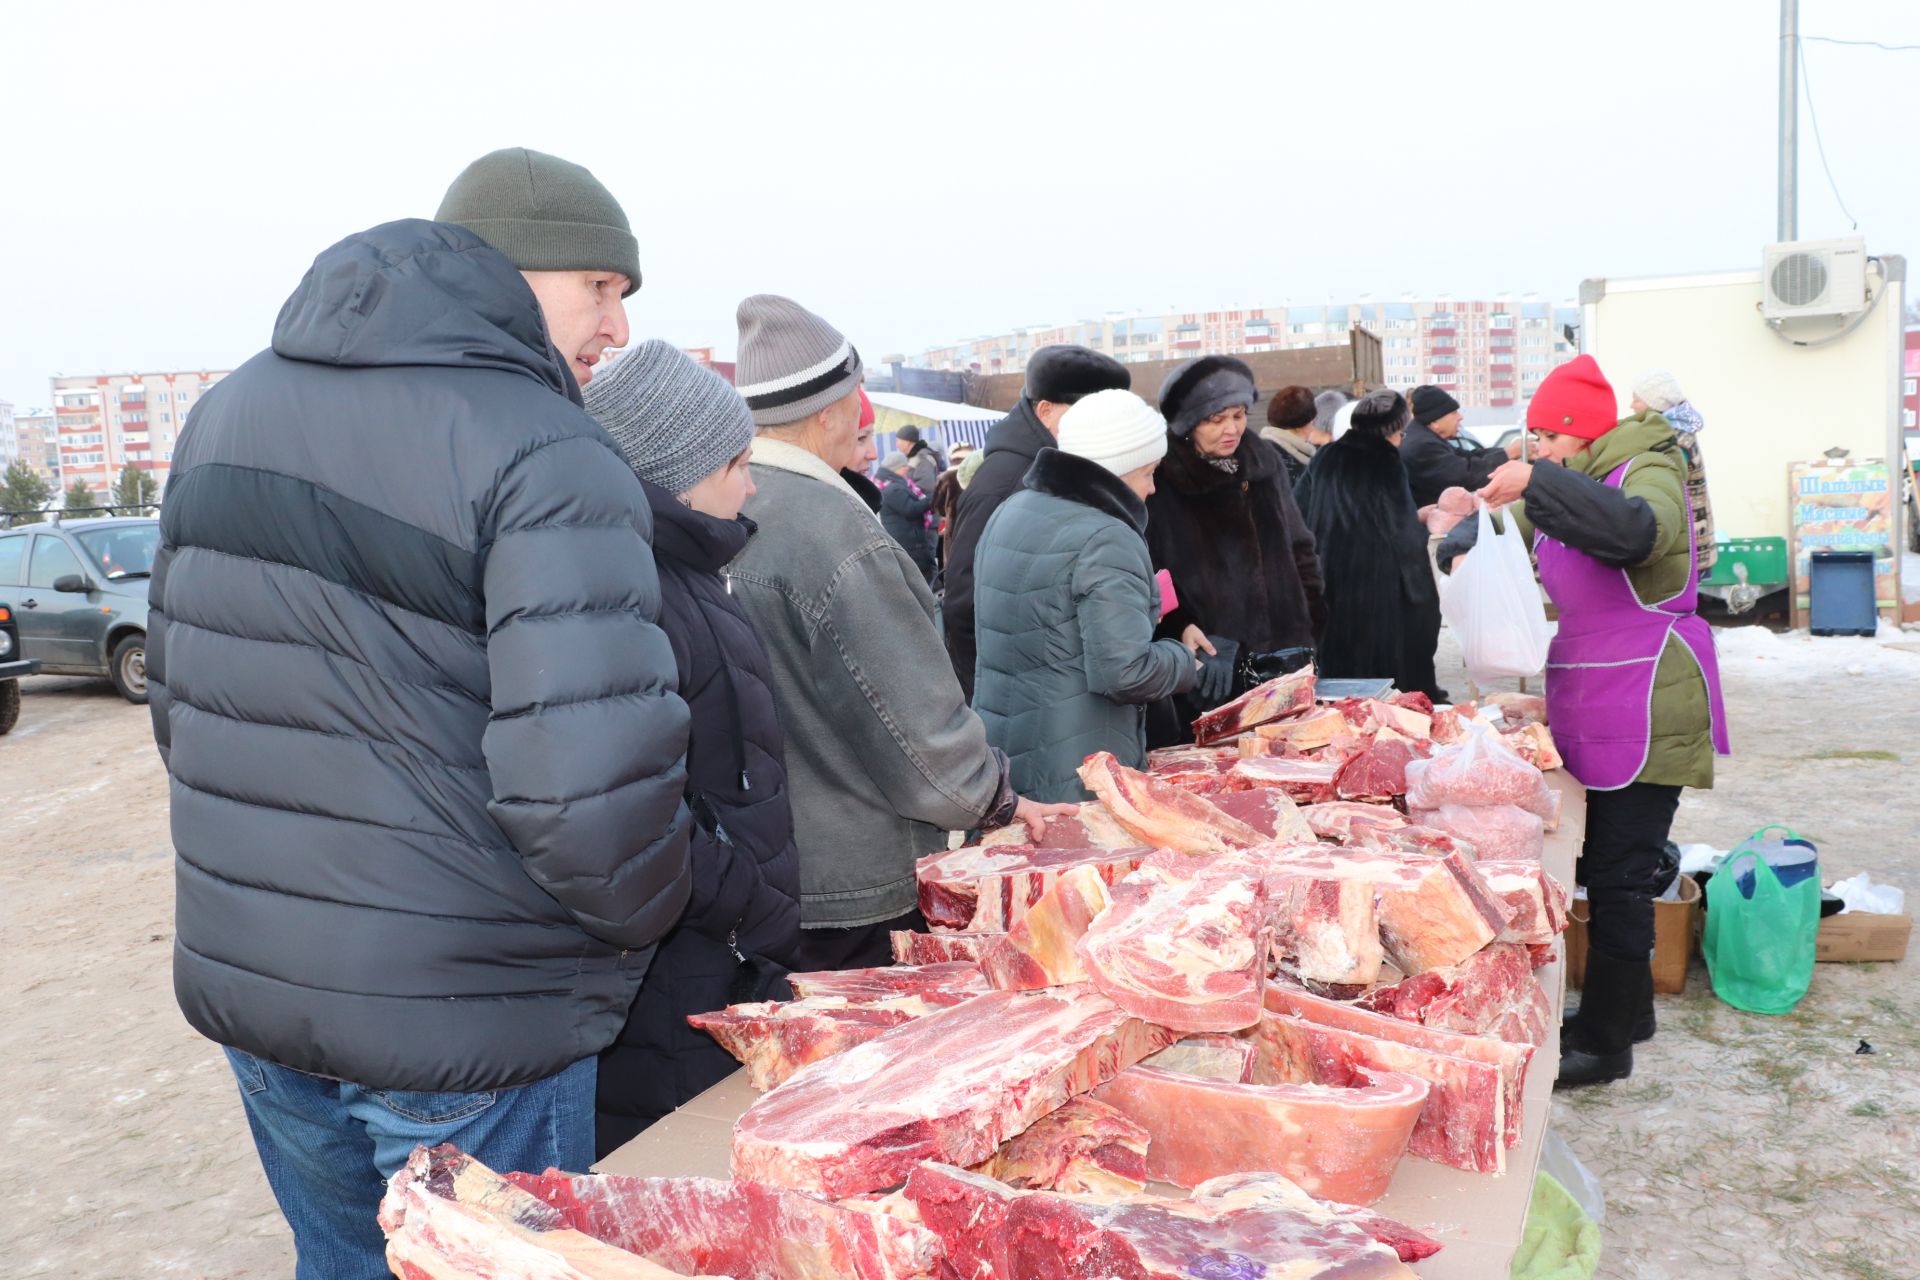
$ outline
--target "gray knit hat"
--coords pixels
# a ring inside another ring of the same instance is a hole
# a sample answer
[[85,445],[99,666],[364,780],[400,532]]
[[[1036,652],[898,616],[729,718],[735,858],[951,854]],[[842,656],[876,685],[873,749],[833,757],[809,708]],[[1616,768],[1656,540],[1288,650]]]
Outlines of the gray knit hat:
[[623,297],[639,289],[641,279],[637,243],[623,210],[605,186],[582,166],[527,148],[507,148],[487,154],[466,167],[447,190],[434,220],[461,225],[507,257],[517,269],[529,271],[618,271],[632,282]]
[[754,427],[744,401],[721,376],[703,367],[668,342],[650,338],[627,352],[589,382],[583,393],[586,410],[609,432],[629,466],[642,478],[676,494],[683,493],[745,451],[753,443]]
[[796,422],[854,393],[862,380],[863,366],[857,351],[833,326],[788,298],[764,293],[743,299],[737,310],[738,337],[735,385],[751,410],[754,424],[765,427]]

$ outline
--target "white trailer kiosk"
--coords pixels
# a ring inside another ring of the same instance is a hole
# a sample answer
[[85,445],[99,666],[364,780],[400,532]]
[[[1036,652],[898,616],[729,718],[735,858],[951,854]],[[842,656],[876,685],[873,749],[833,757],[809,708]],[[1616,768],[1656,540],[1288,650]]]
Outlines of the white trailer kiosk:
[[1794,626],[1805,625],[1810,553],[1819,549],[1872,552],[1876,602],[1882,617],[1900,621],[1899,548],[1903,546],[1900,480],[1905,260],[1898,256],[1871,257],[1859,239],[1770,245],[1759,271],[1627,279],[1589,279],[1582,284],[1580,348],[1594,356],[1625,402],[1640,374],[1661,367],[1672,371],[1707,424],[1701,436],[1720,560],[1702,586],[1738,612],[1776,591],[1785,591]]

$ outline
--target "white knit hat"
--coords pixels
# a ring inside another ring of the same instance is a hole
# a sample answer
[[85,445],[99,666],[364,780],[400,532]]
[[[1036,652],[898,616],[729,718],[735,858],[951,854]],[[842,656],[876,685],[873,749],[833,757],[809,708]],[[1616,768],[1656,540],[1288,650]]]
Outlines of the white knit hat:
[[1657,369],[1642,375],[1633,385],[1633,394],[1655,412],[1664,413],[1676,405],[1686,401],[1687,397],[1674,375],[1667,370]]
[[1127,390],[1110,389],[1089,393],[1069,408],[1060,419],[1057,446],[1063,452],[1092,460],[1116,475],[1123,475],[1160,459],[1167,453],[1167,427],[1164,418],[1137,395]]
[[1349,400],[1335,411],[1332,421],[1331,434],[1335,440],[1342,438],[1350,429],[1358,401]]

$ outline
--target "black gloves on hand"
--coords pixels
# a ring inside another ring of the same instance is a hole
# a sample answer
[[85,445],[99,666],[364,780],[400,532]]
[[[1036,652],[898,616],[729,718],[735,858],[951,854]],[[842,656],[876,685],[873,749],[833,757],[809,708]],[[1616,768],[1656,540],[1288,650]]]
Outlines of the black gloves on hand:
[[1237,642],[1223,637],[1209,635],[1208,640],[1217,650],[1213,656],[1201,651],[1196,653],[1200,668],[1193,695],[1200,703],[1210,709],[1232,699],[1239,648]]

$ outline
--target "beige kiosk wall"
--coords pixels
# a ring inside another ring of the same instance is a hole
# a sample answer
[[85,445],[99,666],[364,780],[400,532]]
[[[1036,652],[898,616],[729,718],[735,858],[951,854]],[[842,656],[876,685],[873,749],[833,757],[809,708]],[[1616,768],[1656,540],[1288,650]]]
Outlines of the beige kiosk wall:
[[[1759,271],[1674,277],[1588,280],[1582,284],[1582,349],[1594,356],[1620,396],[1624,415],[1634,381],[1648,369],[1671,369],[1707,423],[1701,439],[1718,538],[1789,537],[1788,467],[1836,447],[1850,450],[1856,460],[1888,459],[1897,428],[1905,263],[1897,257],[1869,270],[1869,288],[1886,291],[1876,310],[1853,333],[1824,347],[1798,348],[1779,340],[1761,318],[1762,282]],[[1790,332],[1809,339],[1832,333],[1837,326],[1826,320],[1793,321]]]

